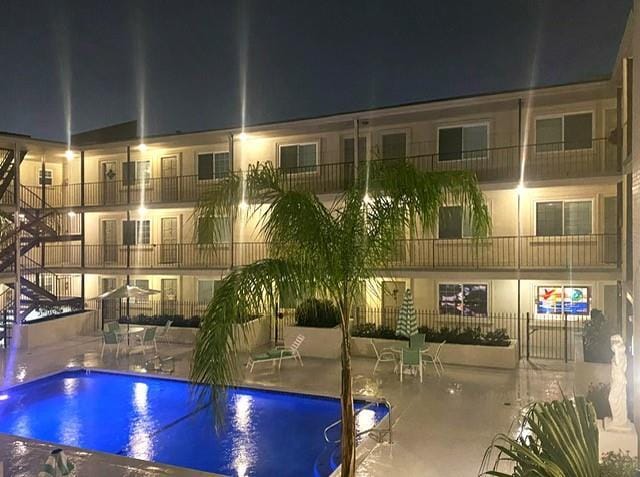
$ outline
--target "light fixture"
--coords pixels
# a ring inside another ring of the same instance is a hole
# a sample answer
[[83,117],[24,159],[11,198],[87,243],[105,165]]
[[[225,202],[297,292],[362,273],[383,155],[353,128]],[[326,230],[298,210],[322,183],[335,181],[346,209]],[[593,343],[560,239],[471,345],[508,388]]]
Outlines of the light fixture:
[[76,213],[72,210],[67,213],[67,214],[69,218],[74,218],[76,215]]
[[72,150],[68,149],[67,149],[64,154],[67,160],[71,160],[74,158],[74,154]]
[[144,143],[140,143],[137,147],[138,151],[143,152],[145,152],[147,149],[147,145]]
[[147,208],[143,205],[141,205],[138,209],[138,213],[142,215],[146,214],[147,210]]
[[374,201],[373,200],[369,194],[368,192],[364,194],[363,201],[366,204],[370,204]]
[[248,208],[248,204],[246,200],[244,199],[243,198],[239,204],[239,208],[243,210],[246,210]]
[[243,142],[247,140],[248,138],[248,134],[243,131],[238,135],[238,139]]
[[519,182],[516,188],[516,192],[518,196],[521,196],[524,192],[526,189],[523,183],[524,182]]

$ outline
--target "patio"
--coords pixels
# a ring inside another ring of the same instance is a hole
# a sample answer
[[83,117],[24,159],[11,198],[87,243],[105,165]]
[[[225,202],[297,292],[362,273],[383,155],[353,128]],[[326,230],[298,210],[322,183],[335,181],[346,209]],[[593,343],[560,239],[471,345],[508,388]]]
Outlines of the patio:
[[[355,357],[353,364],[356,391],[362,394],[384,396],[393,404],[394,444],[379,444],[359,465],[359,476],[413,475],[428,476],[461,475],[476,475],[485,449],[495,433],[507,430],[522,405],[534,399],[550,399],[559,397],[561,388],[569,392],[573,389],[572,367],[557,362],[543,366],[523,365],[517,370],[503,370],[447,366],[445,376],[437,378],[432,368],[427,368],[423,385],[415,378],[409,377],[401,384],[390,363],[382,363],[374,377],[372,373],[375,360]],[[82,337],[60,345],[40,348],[27,352],[19,352],[14,357],[13,372],[4,372],[7,356],[0,355],[3,371],[8,383],[17,383],[68,367],[78,366],[143,371],[146,358],[139,354],[115,358],[114,353],[106,352],[102,361],[99,356],[101,341],[100,337]],[[338,395],[340,370],[338,361],[306,358],[303,369],[291,361],[283,363],[280,373],[269,365],[257,365],[253,373],[244,377],[243,385],[319,394]],[[201,473],[147,463],[101,453],[69,451],[68,455],[77,464],[82,475],[105,476],[141,476],[164,475],[178,476],[205,475]],[[52,446],[38,444],[28,440],[0,436],[0,459],[3,463],[4,475],[20,476],[32,474],[41,465]],[[189,346],[159,344],[159,354],[175,356],[175,376],[187,377],[191,352]]]

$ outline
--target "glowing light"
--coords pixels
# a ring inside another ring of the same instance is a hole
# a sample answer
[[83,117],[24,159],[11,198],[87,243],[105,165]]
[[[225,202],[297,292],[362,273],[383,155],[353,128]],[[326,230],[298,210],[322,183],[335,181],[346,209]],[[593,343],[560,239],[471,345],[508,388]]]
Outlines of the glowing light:
[[246,200],[243,199],[239,204],[239,208],[242,210],[246,210],[249,206]]
[[143,152],[147,151],[148,147],[145,143],[141,143],[137,146],[137,150],[141,152]]
[[238,139],[243,142],[247,140],[248,138],[248,134],[243,131],[238,135]]
[[9,399],[9,395],[5,393],[1,394],[0,395],[0,401],[4,401],[8,399]]
[[138,213],[141,215],[145,215],[147,212],[147,208],[145,206],[141,205],[138,209]]
[[366,192],[363,198],[363,202],[366,204],[370,204],[373,203],[373,200],[372,197],[367,193]]
[[66,159],[70,161],[71,160],[74,158],[74,154],[72,150],[68,149],[65,151],[65,155]]
[[67,214],[69,218],[74,218],[76,215],[76,213],[72,210],[67,213]]
[[526,188],[522,182],[519,182],[516,188],[516,193],[520,196],[525,192]]

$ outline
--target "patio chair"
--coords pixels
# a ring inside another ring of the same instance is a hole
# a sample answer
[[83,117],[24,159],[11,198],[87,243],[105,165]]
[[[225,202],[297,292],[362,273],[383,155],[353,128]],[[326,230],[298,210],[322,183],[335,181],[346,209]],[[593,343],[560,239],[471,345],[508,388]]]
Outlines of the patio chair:
[[304,335],[299,334],[290,346],[279,346],[267,352],[255,355],[250,355],[248,360],[246,366],[252,372],[255,364],[258,363],[270,362],[275,366],[276,362],[280,370],[282,361],[286,359],[292,359],[296,360],[303,366],[302,358],[299,352],[299,348],[305,338]]
[[426,335],[423,333],[418,333],[411,336],[410,335],[409,342],[409,348],[414,349],[420,349],[424,347],[425,343]]
[[157,348],[156,337],[156,332],[157,328],[155,326],[146,328],[142,337],[138,337],[139,342],[141,346],[143,355],[144,355],[146,347],[153,347],[156,353],[158,352]]
[[120,326],[118,322],[119,321],[111,321],[113,322],[108,322],[106,325],[107,331],[111,331],[116,333],[117,334],[118,334],[120,330]]
[[385,362],[394,362],[394,373],[397,368],[397,362],[396,357],[393,351],[389,348],[385,348],[380,351],[377,348],[373,339],[370,339],[370,343],[374,351],[377,360],[372,373],[375,373],[380,363]]
[[419,349],[403,348],[402,350],[400,365],[400,382],[404,381],[403,380],[404,370],[406,368],[417,370],[422,384],[423,380],[422,354]]
[[118,358],[119,352],[120,340],[118,334],[114,331],[103,331],[103,342],[100,357],[103,358],[104,352],[106,346],[116,346],[116,359]]
[[446,340],[437,346],[435,351],[432,355],[426,351],[422,353],[423,359],[424,364],[432,363],[438,375],[444,374],[444,368],[440,359],[440,355],[442,348],[446,342]]
[[161,331],[156,335],[156,339],[161,341],[167,344],[169,344],[168,338],[169,334],[169,331],[172,325],[173,321],[168,319]]

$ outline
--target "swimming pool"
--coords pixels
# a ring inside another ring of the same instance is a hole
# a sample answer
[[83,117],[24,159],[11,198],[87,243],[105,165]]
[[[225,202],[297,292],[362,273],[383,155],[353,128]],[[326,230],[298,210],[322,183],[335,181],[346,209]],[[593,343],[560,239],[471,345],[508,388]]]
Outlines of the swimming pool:
[[[143,375],[81,369],[65,371],[10,388],[0,395],[0,432],[61,444],[226,475],[243,476],[327,476],[339,461],[335,446],[325,443],[323,429],[340,417],[339,399],[248,388],[231,389],[227,394],[224,412],[225,427],[217,434],[213,426],[214,417],[211,403],[203,405],[192,400],[192,388],[186,381]],[[361,430],[370,428],[386,415],[386,409],[381,406],[359,412],[357,425]]]

